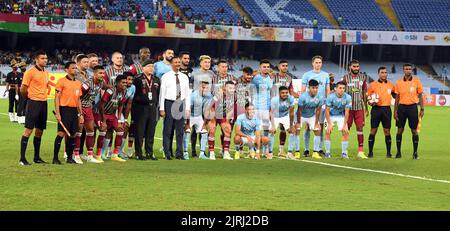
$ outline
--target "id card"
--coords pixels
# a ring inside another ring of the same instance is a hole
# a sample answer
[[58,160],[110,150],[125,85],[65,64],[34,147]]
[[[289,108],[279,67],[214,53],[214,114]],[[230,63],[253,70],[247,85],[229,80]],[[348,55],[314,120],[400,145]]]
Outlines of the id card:
[[152,100],[152,92],[148,92],[148,98],[151,102]]

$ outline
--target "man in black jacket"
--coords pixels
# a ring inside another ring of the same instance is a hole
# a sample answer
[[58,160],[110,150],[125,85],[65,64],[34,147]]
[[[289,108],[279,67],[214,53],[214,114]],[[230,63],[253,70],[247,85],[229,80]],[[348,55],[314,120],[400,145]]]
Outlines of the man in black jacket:
[[[136,76],[133,82],[136,88],[136,90],[131,109],[132,119],[135,125],[135,153],[138,160],[146,160],[144,159],[158,160],[153,153],[154,138],[157,121],[157,116],[159,116],[158,105],[160,90],[160,79],[153,75],[154,67],[153,60],[146,60],[142,65],[144,72]],[[142,154],[142,147],[144,137],[145,139],[145,146],[146,158]]]

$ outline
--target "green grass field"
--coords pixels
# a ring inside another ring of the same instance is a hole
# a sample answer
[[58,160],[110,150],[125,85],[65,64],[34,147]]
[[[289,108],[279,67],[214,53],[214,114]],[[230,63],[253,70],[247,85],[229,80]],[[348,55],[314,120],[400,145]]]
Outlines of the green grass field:
[[[355,129],[351,130],[349,153],[350,160],[340,160],[340,139],[336,132],[332,138],[332,159],[314,161],[310,158],[302,158],[297,161],[277,159],[260,161],[247,159],[228,161],[220,159],[213,161],[208,160],[168,161],[161,159],[157,161],[142,161],[130,160],[126,163],[119,163],[108,161],[99,165],[92,164],[55,166],[50,164],[44,165],[18,166],[19,144],[23,126],[10,123],[7,114],[7,100],[0,100],[0,210],[450,210],[450,149],[448,145],[450,108],[427,107],[422,125],[419,150],[420,160],[412,161],[412,144],[410,132],[406,132],[403,139],[403,159],[386,159],[384,139],[381,131],[377,136],[375,147],[375,158],[367,160],[359,160],[353,159],[357,151]],[[41,148],[42,158],[47,161],[52,161],[53,144],[56,133],[56,123],[49,122],[43,137]],[[156,133],[155,151],[160,158],[158,151],[161,145],[161,122]],[[33,154],[33,144],[30,138],[27,151],[27,159],[31,162]],[[365,127],[365,144],[367,147],[368,126]],[[53,108],[53,101],[49,101],[49,113]],[[49,115],[49,120],[54,121],[53,115]],[[396,128],[391,134],[395,137]],[[391,148],[396,149],[395,141]],[[316,164],[318,162],[332,165]],[[278,150],[277,144],[274,150]]]

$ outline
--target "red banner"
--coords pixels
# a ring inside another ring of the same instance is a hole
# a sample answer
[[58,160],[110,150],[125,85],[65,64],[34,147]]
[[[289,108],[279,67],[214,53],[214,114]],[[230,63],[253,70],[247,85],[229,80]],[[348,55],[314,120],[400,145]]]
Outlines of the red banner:
[[20,23],[27,23],[27,25],[29,21],[29,17],[28,15],[12,14],[8,14],[0,13],[0,22]]

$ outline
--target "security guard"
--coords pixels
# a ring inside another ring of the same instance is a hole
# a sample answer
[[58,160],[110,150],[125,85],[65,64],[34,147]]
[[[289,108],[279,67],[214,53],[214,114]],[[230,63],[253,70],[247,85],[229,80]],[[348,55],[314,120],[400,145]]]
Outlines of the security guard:
[[18,81],[20,77],[21,73],[19,72],[18,71],[18,64],[17,62],[14,58],[11,62],[11,66],[12,70],[11,72],[7,74],[6,81],[6,88],[9,93],[9,112],[10,122],[18,122],[17,116],[18,102],[19,98],[18,93]]
[[[131,113],[132,121],[135,125],[135,152],[138,160],[146,160],[144,159],[158,160],[153,153],[154,138],[158,114],[158,105],[160,90],[160,78],[155,77],[153,74],[154,68],[154,64],[153,60],[147,60],[142,63],[143,72],[135,77],[133,84],[135,85],[136,89],[135,95],[132,104]],[[145,146],[146,158],[142,154],[142,147],[144,137],[145,139]],[[126,114],[124,118],[128,118]]]
[[[20,93],[19,95],[19,99],[17,111],[18,121],[19,124],[24,124],[25,122],[25,110],[27,102],[27,101]],[[18,79],[18,88],[19,90],[22,84],[23,76],[26,70],[27,64],[23,61],[17,64],[21,72]]]

